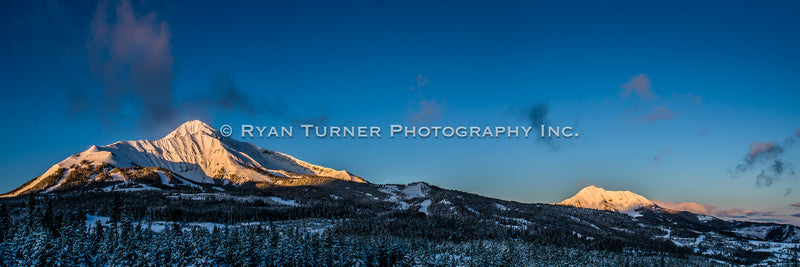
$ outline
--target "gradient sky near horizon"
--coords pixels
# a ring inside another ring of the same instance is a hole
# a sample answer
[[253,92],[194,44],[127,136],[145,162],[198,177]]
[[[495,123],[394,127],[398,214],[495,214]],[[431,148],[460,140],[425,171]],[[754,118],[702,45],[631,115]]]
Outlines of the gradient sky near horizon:
[[299,122],[344,126],[372,125],[529,126],[531,107],[547,106],[546,123],[574,127],[582,137],[551,142],[534,139],[268,139],[238,139],[335,169],[346,169],[374,183],[407,183],[416,181],[521,202],[559,202],[589,183],[611,190],[629,190],[662,201],[703,203],[708,212],[729,218],[800,223],[800,178],[794,173],[800,166],[800,138],[800,3],[796,1],[742,2],[737,1],[607,2],[463,1],[224,1],[53,1],[11,1],[0,4],[2,108],[0,191],[7,192],[44,172],[52,165],[93,145],[105,145],[120,140],[160,138],[184,121],[198,118],[213,126],[246,124],[299,127]]

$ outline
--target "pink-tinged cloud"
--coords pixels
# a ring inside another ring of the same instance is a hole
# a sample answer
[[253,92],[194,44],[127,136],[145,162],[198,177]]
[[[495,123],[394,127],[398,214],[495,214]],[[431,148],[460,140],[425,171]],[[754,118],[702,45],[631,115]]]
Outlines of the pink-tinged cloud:
[[418,75],[416,79],[417,83],[417,88],[425,86],[429,83],[429,77],[424,75]]
[[750,162],[755,162],[762,159],[762,158],[767,160],[774,159],[777,155],[782,153],[784,150],[782,146],[777,145],[773,142],[765,142],[759,143],[755,142],[750,144],[750,149],[746,155],[745,161]]
[[716,216],[726,217],[733,218],[739,218],[759,216],[765,216],[769,217],[772,216],[776,216],[776,212],[766,211],[758,211],[750,209],[735,208],[735,209],[720,210],[716,212]]
[[762,167],[762,171],[756,176],[757,186],[770,186],[781,179],[784,174],[794,175],[793,164],[781,158],[784,151],[793,145],[795,141],[792,136],[782,143],[772,142],[765,142],[761,143],[755,142],[750,144],[750,148],[744,157],[743,162],[737,165],[732,175],[740,175],[752,169]]
[[409,89],[412,90],[418,89],[425,86],[429,83],[429,79],[428,76],[420,74],[416,78],[416,85],[414,86],[409,86]]
[[417,106],[417,111],[411,115],[411,120],[415,122],[424,122],[429,123],[440,120],[443,112],[444,103],[437,102],[436,100],[421,100]]
[[761,154],[765,154],[776,149],[777,149],[772,142],[766,142],[762,143],[755,143],[751,144],[751,148],[747,154],[748,157],[755,157]]
[[[141,113],[138,118],[142,126],[150,127],[168,121],[175,111],[171,102],[172,98],[173,64],[172,46],[170,41],[171,35],[169,24],[164,20],[159,20],[155,12],[147,13],[135,12],[129,0],[113,1],[100,1],[91,24],[87,40],[88,60],[93,77],[102,85],[101,102],[98,112],[106,122],[126,116],[131,116],[121,110],[125,104],[134,105]],[[136,100],[129,100],[132,96]]]
[[650,79],[647,75],[643,74],[639,74],[639,75],[631,77],[627,82],[619,86],[622,90],[620,94],[624,98],[629,98],[632,94],[636,94],[642,101],[646,101],[652,98],[654,94],[651,92],[652,83]]
[[682,211],[688,211],[694,213],[709,215],[713,215],[716,211],[716,207],[709,205],[702,204],[691,202],[682,202],[678,203],[670,202],[666,202],[658,200],[652,200],[655,204],[663,208]]
[[654,122],[652,121],[664,120],[668,120],[672,119],[676,117],[676,113],[675,112],[670,110],[664,106],[663,105],[659,105],[649,114],[646,115],[647,121]]
[[798,203],[791,204],[791,206],[800,208],[800,202]]
[[714,206],[710,205],[691,202],[682,202],[678,203],[670,202],[666,202],[658,200],[652,200],[655,204],[663,208],[681,211],[686,211],[694,213],[726,218],[733,218],[740,219],[744,218],[771,217],[780,216],[773,211],[758,211],[750,209],[746,209],[738,208],[721,210]]

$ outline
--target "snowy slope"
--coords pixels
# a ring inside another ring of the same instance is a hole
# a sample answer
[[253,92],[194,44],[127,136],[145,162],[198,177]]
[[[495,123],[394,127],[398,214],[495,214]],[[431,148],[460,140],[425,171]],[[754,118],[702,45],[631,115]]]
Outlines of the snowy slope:
[[643,207],[653,207],[654,203],[643,196],[627,191],[609,191],[592,185],[586,187],[581,190],[574,196],[563,201],[557,204],[592,209],[614,211],[631,214],[637,209]]
[[273,177],[300,178],[310,176],[325,177],[362,183],[367,181],[344,170],[336,170],[311,164],[282,153],[262,149],[252,144],[235,140],[221,135],[217,130],[198,120],[193,120],[183,124],[163,138],[156,140],[121,141],[101,147],[92,146],[87,150],[69,157],[53,166],[40,176],[4,196],[14,196],[41,188],[46,178],[56,175],[63,169],[69,170],[85,163],[95,166],[105,163],[115,167],[157,167],[167,169],[196,183],[213,183],[215,178],[220,178],[228,182],[238,183],[251,182],[274,182]]

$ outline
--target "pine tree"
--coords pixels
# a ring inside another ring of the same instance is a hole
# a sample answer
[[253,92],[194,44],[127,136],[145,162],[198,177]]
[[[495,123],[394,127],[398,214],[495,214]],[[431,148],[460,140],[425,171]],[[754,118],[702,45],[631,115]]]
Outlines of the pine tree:
[[44,208],[45,208],[43,216],[41,220],[44,228],[48,231],[51,236],[58,237],[59,234],[57,230],[58,226],[57,223],[57,219],[54,212],[53,207],[53,203],[50,197],[44,196]]
[[39,217],[37,214],[37,204],[36,197],[34,193],[31,193],[27,194],[27,202],[26,202],[28,217],[26,228],[29,228],[26,230],[30,231],[38,227],[38,221]]
[[109,223],[117,224],[121,218],[122,212],[122,201],[117,191],[113,191],[113,197],[111,210],[110,219]]
[[0,244],[1,244],[5,241],[6,237],[12,230],[11,228],[12,226],[9,219],[9,215],[8,211],[6,207],[7,206],[2,203],[0,203],[0,227],[0,240]]

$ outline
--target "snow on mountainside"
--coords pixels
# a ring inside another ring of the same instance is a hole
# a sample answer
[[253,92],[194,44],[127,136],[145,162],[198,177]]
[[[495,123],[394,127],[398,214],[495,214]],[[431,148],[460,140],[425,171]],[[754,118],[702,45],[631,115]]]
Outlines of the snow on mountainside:
[[557,204],[563,205],[567,205],[584,208],[613,211],[624,213],[632,214],[638,209],[642,207],[653,207],[654,203],[643,196],[627,191],[609,191],[592,185],[584,188],[575,195]]
[[85,168],[93,172],[91,182],[99,173],[111,168],[140,167],[156,167],[162,175],[164,170],[172,171],[175,179],[185,178],[190,183],[208,184],[222,181],[226,183],[263,182],[277,184],[292,184],[287,180],[311,177],[330,178],[362,183],[367,183],[363,179],[343,170],[336,170],[311,164],[279,152],[262,149],[252,144],[235,140],[221,135],[217,130],[198,120],[193,120],[183,124],[160,140],[121,141],[101,147],[91,146],[88,150],[74,155],[54,165],[43,174],[4,196],[16,196],[25,193],[44,190],[51,191],[58,188],[76,169]]
[[664,222],[674,225],[678,225],[699,232],[722,232],[736,235],[749,239],[776,242],[788,242],[793,243],[800,242],[800,227],[792,225],[772,223],[763,223],[740,221],[727,221],[711,216],[678,209],[666,208],[640,195],[627,191],[609,191],[592,185],[584,188],[575,195],[557,204],[589,209],[613,211],[630,215],[637,221]]

